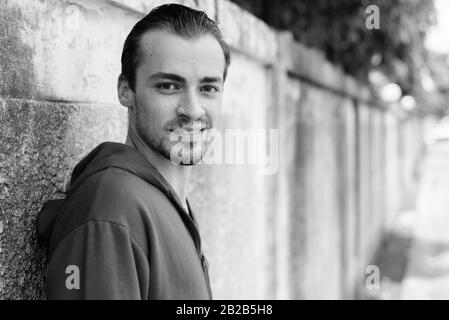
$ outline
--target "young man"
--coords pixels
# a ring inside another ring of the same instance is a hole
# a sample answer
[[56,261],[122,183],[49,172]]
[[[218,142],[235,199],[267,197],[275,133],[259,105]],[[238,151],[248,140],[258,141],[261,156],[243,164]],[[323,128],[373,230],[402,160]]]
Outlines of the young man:
[[[202,12],[179,5],[171,4],[157,7],[135,25],[125,41],[122,56],[122,72],[118,80],[118,97],[121,104],[128,108],[129,126],[126,144],[106,142],[96,147],[74,168],[65,200],[48,201],[40,214],[38,226],[40,239],[48,246],[48,264],[47,293],[49,299],[212,299],[206,260],[202,252],[198,227],[186,198],[186,187],[191,167],[199,161],[209,145],[208,132],[215,125],[222,103],[223,85],[230,60],[229,51],[216,24]],[[183,156],[180,164],[173,149],[181,144]]]

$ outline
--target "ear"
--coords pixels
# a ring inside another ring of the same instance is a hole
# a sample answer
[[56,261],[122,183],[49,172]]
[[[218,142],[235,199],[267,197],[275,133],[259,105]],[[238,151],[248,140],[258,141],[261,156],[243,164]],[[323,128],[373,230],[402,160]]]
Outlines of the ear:
[[134,93],[130,87],[128,82],[126,78],[121,73],[118,78],[117,85],[117,91],[119,102],[124,106],[128,108],[132,108],[133,106],[134,97]]

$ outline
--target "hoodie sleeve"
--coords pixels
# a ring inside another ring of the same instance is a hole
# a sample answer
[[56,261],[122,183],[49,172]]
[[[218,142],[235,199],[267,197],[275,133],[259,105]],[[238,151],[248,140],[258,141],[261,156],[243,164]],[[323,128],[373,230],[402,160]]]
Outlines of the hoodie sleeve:
[[149,290],[149,265],[147,257],[132,237],[126,227],[113,222],[97,221],[90,221],[75,229],[60,242],[53,253],[48,266],[47,291],[48,299],[147,299]]

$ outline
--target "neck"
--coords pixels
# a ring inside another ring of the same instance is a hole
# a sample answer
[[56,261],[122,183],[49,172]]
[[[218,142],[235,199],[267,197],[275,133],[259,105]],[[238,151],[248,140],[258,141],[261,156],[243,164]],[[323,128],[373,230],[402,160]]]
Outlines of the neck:
[[177,194],[183,205],[187,211],[187,204],[186,200],[187,194],[187,183],[191,170],[190,166],[175,165],[172,162],[150,148],[138,135],[135,130],[135,129],[130,126],[125,144],[135,148],[138,152],[142,154],[148,162],[154,166],[169,183]]

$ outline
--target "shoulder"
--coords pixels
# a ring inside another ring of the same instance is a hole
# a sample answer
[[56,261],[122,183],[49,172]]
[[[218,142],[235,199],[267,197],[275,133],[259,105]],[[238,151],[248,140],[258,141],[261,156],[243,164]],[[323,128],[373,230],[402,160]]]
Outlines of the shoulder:
[[123,169],[114,167],[111,167],[104,170],[94,173],[83,181],[68,197],[58,217],[56,227],[65,230],[61,233],[66,233],[90,221],[101,221],[114,223],[125,227],[132,231],[138,226],[148,223],[153,210],[158,207],[157,202],[161,201],[161,192],[157,188],[131,173]]
[[122,168],[111,167],[95,173],[87,178],[69,195],[59,213],[54,225],[52,236],[53,246],[76,230],[82,230],[87,226],[111,226],[115,230],[127,230],[140,244],[145,243],[145,237],[151,228],[153,211],[157,210],[162,194],[157,188]]
[[125,221],[135,217],[136,214],[140,214],[144,211],[150,211],[156,202],[160,201],[162,193],[159,189],[137,176],[123,169],[114,167],[111,167],[94,174],[88,178],[80,185],[78,190],[73,194],[76,202],[85,201],[90,205],[88,220],[104,220],[127,225]]

